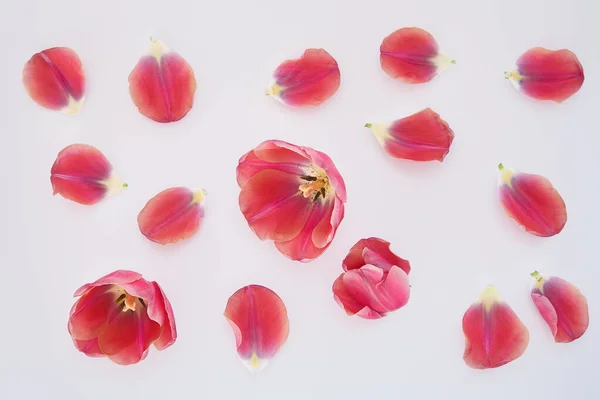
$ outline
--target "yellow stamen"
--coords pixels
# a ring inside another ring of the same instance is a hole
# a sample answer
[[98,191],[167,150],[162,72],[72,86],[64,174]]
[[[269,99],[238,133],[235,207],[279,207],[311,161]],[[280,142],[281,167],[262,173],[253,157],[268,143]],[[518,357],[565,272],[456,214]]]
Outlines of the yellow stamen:
[[133,296],[126,292],[125,291],[126,298],[125,296],[124,303],[124,307],[122,311],[124,312],[129,310],[136,311],[137,297]]
[[310,182],[310,183],[300,185],[299,188],[302,192],[304,197],[307,198],[324,188],[327,182],[323,179],[318,179],[318,180]]

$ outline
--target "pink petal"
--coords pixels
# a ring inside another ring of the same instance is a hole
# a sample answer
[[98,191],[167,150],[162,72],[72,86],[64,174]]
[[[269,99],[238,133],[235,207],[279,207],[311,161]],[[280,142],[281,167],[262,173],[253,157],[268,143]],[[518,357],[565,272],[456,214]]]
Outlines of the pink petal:
[[237,290],[229,299],[224,314],[233,329],[236,339],[236,345],[239,356],[249,369],[262,369],[266,364],[279,350],[288,338],[289,332],[289,322],[285,305],[276,293],[265,287],[258,285],[250,285]]
[[148,304],[148,316],[153,320],[158,322],[163,328],[163,330],[160,336],[153,345],[159,350],[163,350],[171,346],[177,340],[177,332],[173,310],[171,304],[158,283],[154,282],[153,283],[155,290],[155,304]]
[[493,286],[489,286],[482,293],[478,301],[471,306],[464,314],[462,322],[463,332],[465,336],[465,349],[463,359],[469,367],[477,369],[495,368],[506,364],[520,357],[525,351],[529,342],[529,332],[508,304],[500,300],[498,293]]
[[388,154],[396,158],[418,161],[443,161],[449,151],[454,138],[454,133],[446,122],[435,112],[429,108],[427,108],[419,112],[390,123],[365,124],[365,126],[372,129],[378,141]]
[[240,208],[251,228],[261,240],[269,239],[274,241],[278,250],[293,260],[309,261],[321,255],[333,240],[336,230],[344,215],[344,206],[346,191],[343,180],[329,157],[322,153],[307,147],[301,147],[281,141],[266,141],[240,158],[237,173],[238,183],[241,189],[239,200]]
[[149,319],[145,311],[121,311],[106,327],[100,334],[98,338],[99,347],[103,353],[109,357],[112,361],[122,365],[127,365],[134,364],[142,360],[150,345],[160,336],[161,328],[159,324]]
[[152,40],[148,55],[142,57],[129,76],[129,86],[131,98],[142,114],[155,121],[163,123],[178,121],[184,117],[193,106],[196,83],[194,73],[190,65],[178,54],[170,51],[159,41]]
[[538,310],[550,328],[556,342],[568,343],[580,338],[586,331],[589,325],[589,315],[587,301],[585,297],[577,287],[561,278],[555,277],[543,278],[536,271],[532,275],[536,280],[536,284],[531,293],[532,299]]
[[276,241],[275,244],[278,250],[290,259],[305,262],[312,260],[320,256],[324,252],[331,242],[330,238],[332,233],[331,219],[334,208],[334,203],[330,201],[326,203],[317,203],[313,205],[306,221],[301,227],[301,231],[292,239],[288,241]]
[[564,201],[549,180],[541,176],[523,173],[517,173],[499,164],[500,174],[499,192],[501,202],[507,214],[521,225],[529,232],[535,235],[545,237],[553,236],[561,232],[567,221],[567,211]]
[[320,104],[332,96],[339,89],[341,77],[338,65],[334,58],[323,49],[307,49],[300,59],[286,60],[275,71],[272,84],[267,91],[267,94],[290,106],[299,107],[311,105],[315,106]]
[[343,269],[346,271],[360,268],[366,264],[370,264],[382,269],[386,272],[390,270],[392,266],[399,266],[408,276],[411,268],[409,262],[399,257],[390,250],[390,243],[379,238],[373,237],[359,240],[350,250],[343,262]]
[[74,340],[87,341],[96,338],[114,316],[119,312],[116,300],[119,295],[112,285],[104,285],[92,288],[87,292],[76,302],[71,311],[68,324],[69,332]]
[[76,348],[81,352],[90,357],[106,357],[99,347],[97,338],[87,340],[79,340],[73,339]]
[[303,150],[300,154],[301,149],[291,149],[284,146],[288,143],[277,141],[268,141],[262,143],[256,148],[250,151],[240,158],[237,170],[237,180],[240,187],[244,186],[248,180],[258,173],[266,169],[271,169],[292,174],[298,176],[303,174],[304,169],[310,166],[311,160]]
[[138,225],[141,233],[150,240],[160,244],[174,243],[180,240],[188,238],[194,235],[199,229],[201,220],[205,214],[204,201],[206,192],[203,190],[192,190],[185,187],[176,187],[164,190],[149,200],[138,216]]
[[37,103],[43,107],[54,110],[59,110],[68,114],[74,114],[78,112],[83,104],[86,86],[86,80],[81,61],[76,53],[68,47],[56,47],[47,49],[33,55],[25,65],[23,71],[23,83],[30,97]]
[[309,199],[303,197],[298,188],[302,181],[293,175],[275,170],[267,169],[257,174],[244,185],[240,193],[239,200],[240,208],[249,225],[261,240],[269,239],[280,241],[290,240],[298,236],[310,215],[312,206]]
[[99,279],[92,283],[86,284],[81,287],[74,293],[74,297],[78,297],[83,295],[85,293],[90,289],[94,287],[105,285],[122,285],[127,283],[131,283],[138,280],[142,278],[142,275],[136,272],[127,270],[117,270]]
[[397,30],[385,38],[380,47],[380,61],[382,69],[391,77],[400,79],[405,82],[410,83],[422,83],[430,81],[440,70],[444,68],[449,64],[455,62],[448,57],[438,53],[438,45],[432,35],[422,29],[414,27],[406,27]]
[[73,144],[60,151],[51,169],[51,179],[54,195],[59,194],[63,197],[81,204],[88,205],[95,204],[107,196],[118,193],[122,188],[126,186],[114,172],[111,165],[104,155],[95,147],[83,144]]
[[348,315],[358,315],[364,318],[372,319],[384,317],[387,313],[397,310],[407,304],[410,296],[410,286],[407,274],[400,267],[392,266],[388,273],[377,267],[370,265],[365,266],[342,273],[334,283],[333,287],[334,297],[340,306],[344,308]]
[[579,91],[584,81],[584,72],[582,66],[574,53],[566,49],[556,50],[550,50],[539,47],[527,50],[517,61],[515,71],[505,73],[507,79],[511,79],[515,87],[531,98],[542,100],[550,100],[560,103]]

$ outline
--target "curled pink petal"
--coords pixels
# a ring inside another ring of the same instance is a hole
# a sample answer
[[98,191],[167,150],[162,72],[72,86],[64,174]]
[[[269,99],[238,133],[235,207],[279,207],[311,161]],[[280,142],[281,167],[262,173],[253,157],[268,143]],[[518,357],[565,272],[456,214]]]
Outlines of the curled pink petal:
[[543,278],[536,270],[532,275],[536,282],[531,291],[531,297],[538,310],[550,328],[556,342],[568,343],[580,338],[586,331],[589,325],[589,316],[587,300],[577,287],[563,279],[556,277]]
[[529,232],[535,235],[545,237],[553,236],[561,232],[567,221],[567,212],[565,202],[549,180],[542,176],[524,173],[516,173],[500,164],[499,194],[502,205],[508,215],[520,224]]
[[95,147],[83,144],[73,144],[60,151],[51,169],[51,179],[54,195],[59,194],[63,197],[81,204],[88,205],[95,204],[106,197],[120,192],[123,187],[127,187],[113,170],[112,166],[103,154]]
[[343,262],[343,269],[347,271],[360,268],[365,265],[370,264],[379,268],[387,272],[394,266],[400,267],[408,276],[411,268],[409,261],[405,260],[393,253],[390,249],[390,243],[379,238],[373,237],[359,240],[350,250]]
[[529,333],[527,329],[507,303],[501,301],[497,291],[493,286],[488,286],[482,293],[479,298],[465,313],[462,320],[462,326],[465,339],[465,348],[463,359],[469,367],[477,369],[497,368],[513,361],[521,356],[525,351],[529,342]]
[[272,140],[264,142],[240,158],[237,170],[237,178],[241,191],[239,197],[239,206],[250,227],[261,240],[273,240],[279,251],[293,260],[310,261],[320,256],[330,244],[344,215],[344,203],[346,199],[346,189],[342,178],[330,158],[322,153],[307,147],[302,147],[281,141]]
[[76,114],[81,108],[85,99],[86,80],[81,61],[78,56],[72,49],[64,47],[54,47],[34,54],[24,67],[23,72],[23,83],[30,97],[41,106],[49,109],[62,111],[67,114]]
[[515,69],[510,72],[505,72],[505,77],[511,80],[515,87],[529,97],[540,100],[550,100],[561,103],[579,91],[584,81],[584,74],[583,67],[574,53],[566,49],[556,50],[550,50],[540,47],[536,47],[527,51],[517,60]]
[[138,63],[129,75],[129,88],[131,97],[141,114],[155,121],[163,123],[174,122],[180,120],[190,111],[193,106],[196,87],[196,82],[193,70],[186,60],[178,54],[167,49],[162,42],[153,39],[148,54],[140,59]]
[[377,319],[383,317],[388,313],[397,310],[407,304],[410,296],[410,286],[407,274],[400,267],[392,266],[387,272],[380,268],[370,265],[365,265],[357,269],[352,269],[341,274],[334,283],[332,288],[336,302],[345,310],[348,315],[356,315],[368,319]]
[[287,340],[289,333],[289,321],[284,303],[276,293],[266,287],[258,285],[248,285],[235,292],[228,300],[224,315],[230,324],[235,334],[237,351],[240,358],[250,370],[260,370],[265,367],[267,363],[279,350]]
[[273,81],[266,93],[287,105],[298,107],[311,105],[315,106],[320,104],[335,94],[340,85],[340,72],[336,60],[323,49],[307,49],[300,58],[284,61],[274,72]]
[[84,285],[74,293],[79,298],[70,311],[68,329],[76,348],[90,357],[107,357],[116,363],[126,365],[138,363],[146,357],[150,345],[154,344],[161,351],[175,342],[177,336],[172,308],[163,291],[157,283],[147,281],[134,271],[118,270],[92,283]]
[[429,81],[450,64],[454,64],[456,62],[449,57],[439,53],[438,45],[433,36],[429,33],[422,29],[414,27],[405,27],[395,31],[384,39],[380,47],[380,61],[382,69],[391,77],[399,79],[407,83],[423,83]]
[[446,122],[435,112],[429,108],[427,108],[419,112],[390,123],[369,123],[364,126],[372,130],[381,146],[393,157],[417,161],[443,161],[449,151],[454,138],[454,133]]
[[141,233],[150,240],[162,244],[174,243],[180,240],[188,238],[195,234],[198,230],[205,211],[204,205],[205,201],[206,191],[202,190],[194,190],[183,187],[175,187],[164,190],[149,200],[138,216],[138,225]]

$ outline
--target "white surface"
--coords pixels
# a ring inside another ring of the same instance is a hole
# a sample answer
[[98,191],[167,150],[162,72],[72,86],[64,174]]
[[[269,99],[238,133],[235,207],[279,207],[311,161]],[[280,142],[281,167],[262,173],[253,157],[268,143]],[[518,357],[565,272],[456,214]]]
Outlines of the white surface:
[[[590,0],[354,1],[98,1],[4,1],[0,9],[2,104],[2,144],[0,151],[3,182],[0,269],[2,316],[0,363],[0,399],[364,399],[598,399],[599,311],[598,225],[600,216],[598,108],[600,87],[599,2]],[[264,140],[278,138],[328,152],[345,178],[348,189],[347,214],[329,251],[310,264],[292,263],[252,233],[238,209],[235,170],[239,156]],[[75,350],[65,327],[76,288],[118,268],[134,269],[162,285],[174,306],[179,335],[176,345],[161,353],[152,348],[147,359],[136,366],[120,367],[105,359],[90,359]],[[406,307],[377,322],[347,317],[332,299],[331,284],[341,271],[341,261],[356,240],[373,235],[389,240],[397,253],[411,261],[412,298]],[[198,83],[194,109],[179,123],[160,126],[139,114],[129,98],[127,76],[148,44],[150,34],[183,55],[194,69]],[[262,374],[252,376],[237,359],[232,332],[222,315],[227,299],[239,287],[252,283],[267,285],[282,297],[289,311],[291,330],[288,342]],[[486,283],[494,283],[531,331],[531,344],[522,358],[498,370],[474,371],[463,365],[462,315]],[[566,201],[570,219],[561,235],[546,240],[527,235],[502,214],[496,196],[497,163],[549,177]],[[74,48],[82,58],[88,79],[88,97],[81,113],[72,117],[42,109],[29,99],[20,81],[21,68],[33,53],[58,44]],[[52,195],[48,172],[59,150],[74,142],[90,143],[105,153],[130,188],[94,207],[83,207]],[[518,93],[502,75],[523,51],[537,45],[574,50],[584,66],[587,78],[580,92],[562,105],[534,101]],[[337,94],[320,108],[292,110],[263,95],[273,69],[286,57],[297,57],[306,47],[324,47],[339,61],[343,82]],[[389,120],[408,115],[429,105],[440,113],[457,135],[445,163],[416,164],[389,159],[363,123]],[[185,243],[164,247],[149,242],[138,231],[135,217],[148,199],[163,188],[178,185],[207,188],[207,213],[201,233]],[[429,84],[409,86],[388,78],[379,67],[379,45],[384,37],[401,26],[420,26],[435,35],[443,51],[458,61]],[[532,269],[561,276],[577,284],[588,297],[591,315],[590,329],[577,343],[556,345],[528,295]]]

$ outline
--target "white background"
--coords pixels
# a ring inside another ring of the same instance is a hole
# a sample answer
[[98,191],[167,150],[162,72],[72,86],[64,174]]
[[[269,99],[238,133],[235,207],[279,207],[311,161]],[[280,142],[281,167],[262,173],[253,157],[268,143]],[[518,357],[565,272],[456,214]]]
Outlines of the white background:
[[[0,154],[3,189],[0,270],[2,318],[0,333],[0,399],[431,399],[598,399],[599,309],[598,223],[600,218],[598,109],[600,88],[599,3],[593,0],[283,1],[87,1],[4,1],[0,9],[2,129]],[[349,187],[346,216],[330,249],[309,265],[291,262],[251,232],[238,208],[235,170],[239,156],[266,139],[282,139],[329,153]],[[73,292],[81,285],[120,268],[133,269],[162,285],[174,307],[179,335],[175,345],[161,353],[152,348],[145,362],[123,368],[105,359],[88,358],[74,349],[66,327]],[[331,285],[341,271],[341,260],[358,238],[376,236],[392,241],[392,249],[411,262],[411,299],[406,307],[377,322],[347,317],[332,298]],[[160,125],[140,115],[128,95],[127,75],[147,48],[151,34],[185,57],[194,69],[198,85],[193,110],[179,123]],[[229,295],[250,282],[275,289],[288,307],[291,329],[288,342],[261,374],[251,375],[237,359],[233,334],[222,314]],[[487,283],[493,283],[531,331],[530,345],[522,358],[497,370],[476,371],[464,366],[461,316]],[[548,177],[566,200],[569,221],[561,234],[553,238],[538,238],[525,233],[502,213],[496,194],[497,163]],[[87,100],[80,114],[70,117],[43,109],[29,99],[20,81],[22,67],[32,54],[52,46],[70,46],[81,56],[88,79]],[[53,196],[48,174],[58,151],[72,143],[90,143],[103,151],[130,188],[96,206],[86,207]],[[563,104],[532,101],[519,93],[502,76],[521,53],[534,46],[568,48],[577,54],[587,75],[581,91]],[[299,56],[307,47],[323,47],[339,61],[343,83],[334,97],[319,107],[295,111],[263,95],[271,73],[282,60]],[[441,114],[457,135],[446,162],[420,164],[389,159],[363,124],[401,118],[429,106]],[[148,199],[162,189],[179,185],[208,189],[207,214],[199,234],[183,243],[161,247],[139,234],[135,217]],[[418,26],[434,34],[442,50],[458,62],[428,84],[408,86],[388,77],[379,66],[379,45],[384,37],[402,26]],[[570,279],[588,296],[591,323],[587,334],[572,344],[556,344],[528,296],[532,269]]]

